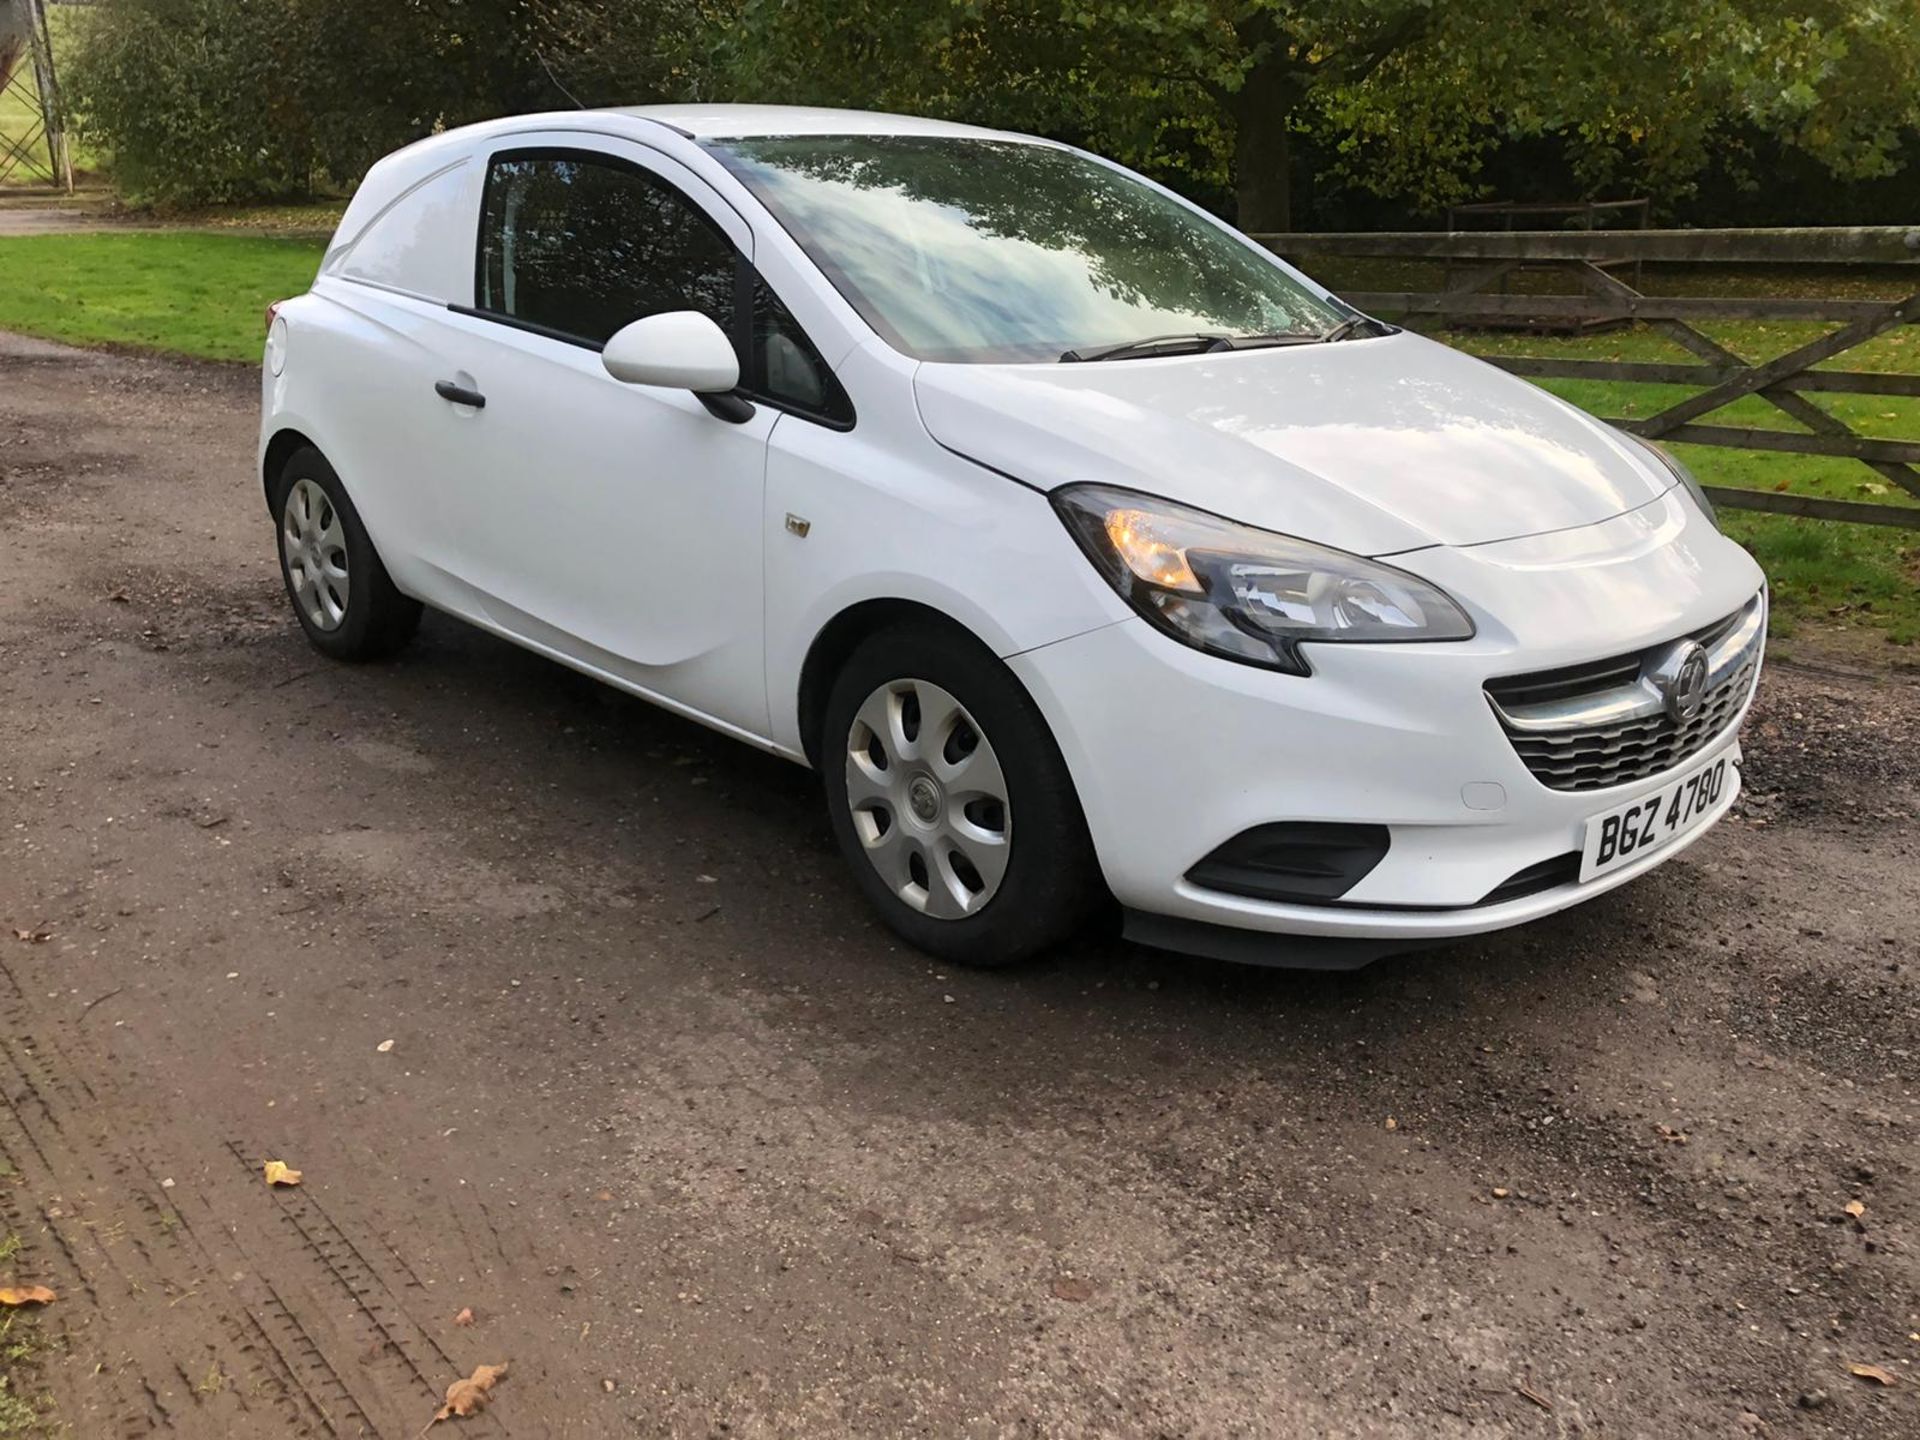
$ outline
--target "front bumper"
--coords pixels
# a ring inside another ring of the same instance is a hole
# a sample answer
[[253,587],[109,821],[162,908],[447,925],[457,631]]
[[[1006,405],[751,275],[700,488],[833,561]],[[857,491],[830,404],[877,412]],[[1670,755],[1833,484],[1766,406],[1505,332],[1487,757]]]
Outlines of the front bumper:
[[[1722,816],[1738,795],[1737,777],[1702,826],[1625,867],[1584,884],[1566,882],[1488,903],[1488,897],[1519,873],[1579,851],[1587,818],[1659,787],[1676,772],[1731,743],[1750,702],[1751,688],[1724,729],[1673,769],[1625,784],[1572,792],[1550,789],[1526,769],[1483,690],[1488,679],[1644,649],[1713,623],[1751,601],[1763,578],[1743,551],[1695,524],[1684,547],[1669,540],[1606,563],[1545,565],[1552,549],[1533,543],[1428,551],[1396,561],[1439,582],[1476,612],[1476,638],[1445,644],[1312,646],[1310,677],[1284,675],[1203,655],[1133,619],[1015,657],[1009,661],[1047,716],[1073,775],[1108,884],[1143,935],[1156,929],[1141,917],[1272,934],[1421,943],[1486,932],[1530,921],[1615,888],[1680,852]],[[1242,831],[1281,820],[1386,825],[1392,834],[1387,855],[1334,903],[1282,903],[1205,889],[1185,878],[1196,862]]]

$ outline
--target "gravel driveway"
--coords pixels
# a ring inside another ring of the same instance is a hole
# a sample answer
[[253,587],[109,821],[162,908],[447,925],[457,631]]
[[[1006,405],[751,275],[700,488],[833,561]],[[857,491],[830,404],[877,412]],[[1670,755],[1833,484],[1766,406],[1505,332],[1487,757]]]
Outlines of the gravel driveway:
[[[37,1378],[75,1435],[417,1435],[457,1375],[510,1359],[491,1409],[436,1436],[1920,1435],[1920,1014],[1920,685],[1810,653],[1771,669],[1748,742],[1750,798],[1715,834],[1655,875],[1553,922],[1342,976],[1239,970],[1093,938],[1038,968],[991,976],[934,968],[871,923],[834,855],[811,778],[436,616],[400,662],[357,671],[319,661],[286,615],[252,460],[255,378],[232,368],[98,356],[0,337],[0,1196],[15,1278],[52,1285]],[[299,1189],[267,1189],[264,1159],[304,1170]]]

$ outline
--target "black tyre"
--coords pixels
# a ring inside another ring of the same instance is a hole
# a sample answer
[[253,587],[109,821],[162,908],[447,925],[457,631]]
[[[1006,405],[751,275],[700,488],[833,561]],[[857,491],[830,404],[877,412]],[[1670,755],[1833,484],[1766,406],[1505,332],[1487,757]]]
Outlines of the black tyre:
[[1107,899],[1067,767],[1040,713],[1019,682],[991,652],[957,628],[911,621],[874,634],[854,651],[837,677],[828,698],[818,750],[833,828],[858,883],[892,928],[916,947],[945,960],[978,967],[1016,963],[1064,940]]
[[407,643],[418,627],[423,607],[394,586],[336,472],[320,452],[308,446],[292,454],[274,481],[269,499],[276,522],[283,580],[298,619],[312,645],[333,658],[349,661],[369,660],[392,654]]

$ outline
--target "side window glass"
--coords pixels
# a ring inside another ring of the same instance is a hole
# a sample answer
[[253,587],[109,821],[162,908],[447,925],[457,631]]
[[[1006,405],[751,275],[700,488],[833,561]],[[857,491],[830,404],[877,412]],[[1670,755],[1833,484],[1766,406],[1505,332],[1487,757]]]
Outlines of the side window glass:
[[853,418],[851,404],[829,368],[786,307],[759,276],[755,277],[748,388],[774,402],[833,422],[850,423]]
[[580,152],[497,156],[489,169],[482,212],[478,309],[600,344],[634,319],[689,308],[710,315],[731,336],[735,335],[738,258],[730,243],[706,216],[675,190],[635,169]]

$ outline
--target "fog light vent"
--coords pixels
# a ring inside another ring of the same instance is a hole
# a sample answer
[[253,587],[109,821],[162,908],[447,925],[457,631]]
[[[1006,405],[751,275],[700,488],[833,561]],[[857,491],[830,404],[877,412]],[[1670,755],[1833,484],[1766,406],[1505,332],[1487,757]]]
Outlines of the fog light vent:
[[1313,822],[1279,822],[1254,827],[1226,842],[1186,872],[1189,882],[1207,889],[1254,899],[1299,903],[1325,903],[1339,899],[1372,870],[1388,852],[1391,836],[1387,826]]

